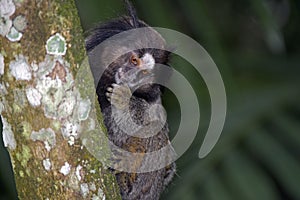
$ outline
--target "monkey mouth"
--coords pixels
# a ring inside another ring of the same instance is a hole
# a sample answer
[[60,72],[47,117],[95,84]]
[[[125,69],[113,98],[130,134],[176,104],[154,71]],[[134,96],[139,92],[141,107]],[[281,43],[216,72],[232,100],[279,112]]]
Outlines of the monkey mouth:
[[117,82],[118,85],[120,83],[117,81],[122,81],[120,80],[124,79],[125,75],[124,69],[123,71],[122,68],[119,68],[115,76],[115,78]]
[[119,68],[115,76],[116,82],[118,84],[127,84],[131,89],[135,89],[144,85],[153,84],[154,78],[154,74],[149,70],[139,69],[135,68],[131,69],[128,70],[128,69]]

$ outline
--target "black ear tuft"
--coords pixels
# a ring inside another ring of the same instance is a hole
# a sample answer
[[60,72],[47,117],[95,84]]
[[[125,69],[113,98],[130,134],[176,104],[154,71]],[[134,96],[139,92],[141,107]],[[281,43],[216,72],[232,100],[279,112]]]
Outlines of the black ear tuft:
[[128,13],[128,14],[130,17],[132,21],[134,29],[135,28],[139,28],[139,25],[138,20],[139,22],[136,11],[134,7],[130,1],[131,0],[124,0],[125,2]]

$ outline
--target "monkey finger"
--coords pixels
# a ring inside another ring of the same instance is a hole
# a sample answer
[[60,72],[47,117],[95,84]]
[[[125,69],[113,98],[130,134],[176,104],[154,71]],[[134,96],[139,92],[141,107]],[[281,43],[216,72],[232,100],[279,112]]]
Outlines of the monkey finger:
[[108,87],[107,90],[108,92],[112,93],[113,92],[113,88],[112,87]]
[[104,94],[108,97],[111,97],[113,93],[107,92]]

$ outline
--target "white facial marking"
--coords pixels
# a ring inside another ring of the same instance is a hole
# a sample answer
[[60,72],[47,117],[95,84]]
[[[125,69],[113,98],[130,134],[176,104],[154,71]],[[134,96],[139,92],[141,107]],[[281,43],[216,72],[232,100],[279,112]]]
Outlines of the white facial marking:
[[155,60],[151,54],[147,53],[142,57],[142,61],[143,65],[142,63],[142,68],[146,69],[150,69],[150,70],[154,68],[155,64]]

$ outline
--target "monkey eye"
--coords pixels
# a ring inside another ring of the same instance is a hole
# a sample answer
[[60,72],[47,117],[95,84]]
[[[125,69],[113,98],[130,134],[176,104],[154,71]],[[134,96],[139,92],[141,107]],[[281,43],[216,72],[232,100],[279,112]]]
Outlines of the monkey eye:
[[136,55],[132,55],[130,61],[133,65],[137,66],[140,65],[140,60]]

